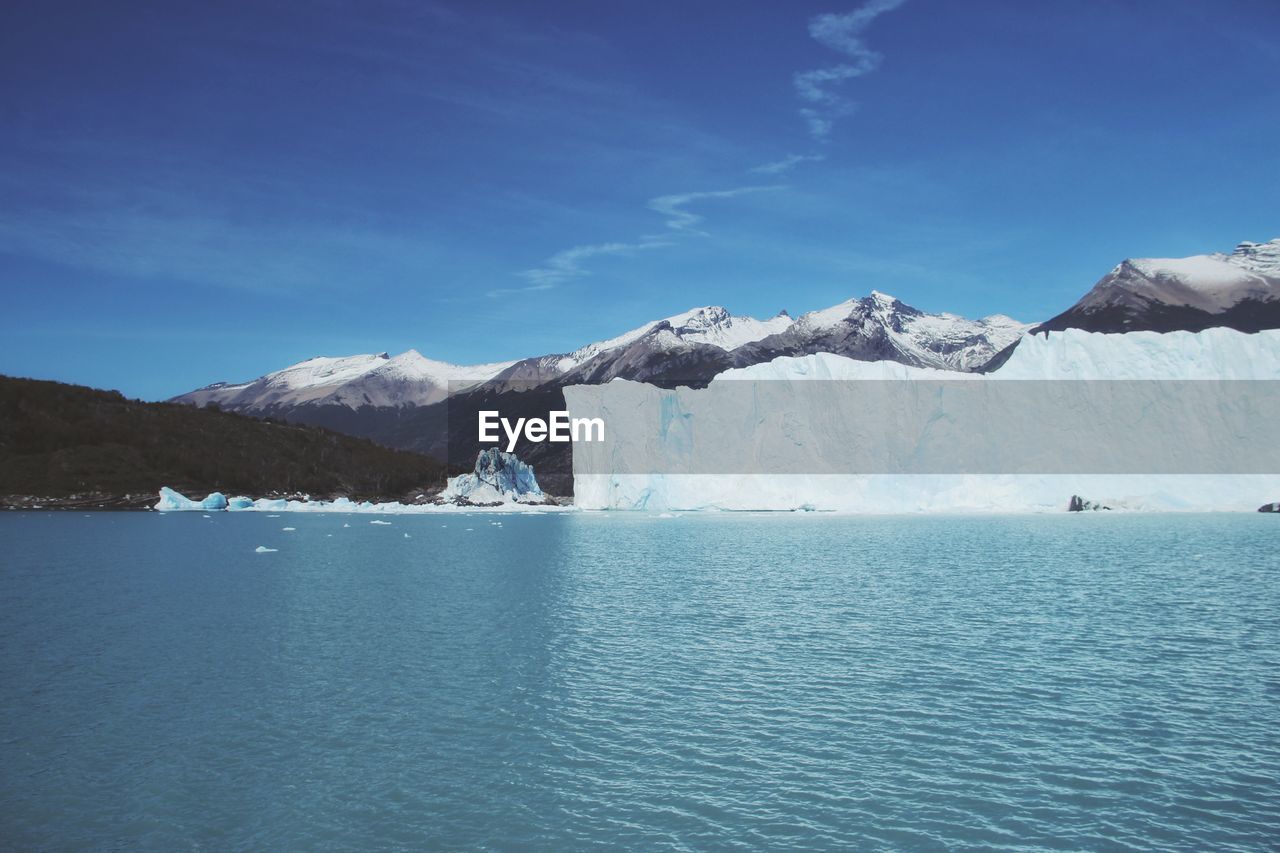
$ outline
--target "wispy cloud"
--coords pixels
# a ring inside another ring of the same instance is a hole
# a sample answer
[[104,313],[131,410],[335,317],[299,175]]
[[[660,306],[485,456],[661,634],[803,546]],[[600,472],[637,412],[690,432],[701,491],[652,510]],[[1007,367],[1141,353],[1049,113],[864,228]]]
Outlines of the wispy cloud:
[[666,217],[666,227],[676,231],[703,234],[694,228],[706,218],[684,208],[688,205],[703,200],[731,198],[747,194],[783,189],[785,185],[768,185],[766,186],[749,186],[717,191],[695,192],[660,196],[648,200],[648,208]]
[[[882,56],[866,45],[862,34],[878,16],[901,6],[907,0],[870,0],[859,8],[843,14],[822,14],[809,19],[809,34],[819,43],[844,55],[848,60],[832,66],[795,73],[793,81],[796,92],[803,103],[800,113],[807,121],[811,135],[815,140],[825,141],[837,117],[850,114],[856,105],[837,91],[842,83],[878,69]],[[624,254],[671,245],[655,236],[645,236],[634,242],[615,242],[575,246],[552,255],[540,266],[516,274],[526,282],[525,286],[490,290],[490,295],[549,290],[563,283],[589,274],[586,262],[599,256]],[[691,192],[656,196],[647,202],[648,209],[661,215],[668,230],[681,235],[707,236],[699,227],[706,217],[688,208],[699,202],[734,198],[743,195],[783,189],[781,184],[744,186],[725,190]],[[804,163],[826,160],[824,153],[795,154],[750,168],[749,173],[775,176],[787,173]]]
[[[600,256],[625,255],[672,246],[675,242],[660,235],[648,235],[631,242],[615,242],[581,245],[560,251],[548,258],[541,266],[519,272],[517,276],[527,282],[523,286],[495,289],[488,292],[489,297],[550,290],[564,283],[591,274],[585,263]],[[667,228],[682,235],[708,236],[695,227],[706,218],[685,208],[689,204],[705,200],[726,199],[748,194],[783,189],[786,185],[754,185],[725,190],[693,192],[660,196],[650,199],[647,208],[664,216]]]
[[795,73],[793,83],[798,96],[804,103],[799,113],[806,120],[811,136],[822,142],[829,136],[836,118],[850,114],[856,105],[838,91],[842,83],[875,71],[880,66],[883,56],[867,46],[862,34],[878,16],[902,6],[907,0],[871,0],[857,9],[843,14],[822,14],[809,19],[809,34],[819,43],[848,57],[849,61],[832,66]]
[[542,266],[520,272],[517,276],[527,281],[526,286],[496,289],[489,292],[490,296],[549,290],[567,281],[591,274],[582,264],[594,257],[612,255],[628,255],[637,252],[670,246],[670,242],[656,239],[646,239],[636,242],[616,242],[577,246],[560,251],[546,260]]
[[756,174],[777,175],[787,173],[801,164],[809,162],[821,162],[827,158],[822,154],[810,154],[800,155],[792,154],[779,160],[759,165],[747,170]]

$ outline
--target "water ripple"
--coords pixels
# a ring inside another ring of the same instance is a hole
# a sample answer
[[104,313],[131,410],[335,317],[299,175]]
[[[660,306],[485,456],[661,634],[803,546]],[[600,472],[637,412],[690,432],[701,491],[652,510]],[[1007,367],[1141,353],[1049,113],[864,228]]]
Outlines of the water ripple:
[[[620,516],[517,518],[472,534],[409,517],[411,540],[321,517],[303,517],[284,535],[261,518],[19,514],[0,516],[4,590],[0,606],[0,835],[10,847],[525,849],[631,848],[658,849],[965,848],[1275,850],[1280,826],[1280,590],[1273,518],[1246,516],[966,518],[851,518],[729,515],[667,519]],[[268,565],[251,550],[263,541],[278,549]]]

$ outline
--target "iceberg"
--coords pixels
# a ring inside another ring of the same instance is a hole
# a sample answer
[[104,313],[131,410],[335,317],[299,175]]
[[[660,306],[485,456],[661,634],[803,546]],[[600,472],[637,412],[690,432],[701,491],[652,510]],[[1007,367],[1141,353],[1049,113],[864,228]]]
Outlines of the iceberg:
[[223,510],[228,507],[228,500],[221,492],[212,492],[201,501],[194,501],[174,490],[167,487],[162,487],[159,492],[159,499],[154,509],[161,512],[182,511],[200,511]]
[[329,500],[233,497],[229,499],[216,491],[201,501],[195,501],[168,487],[161,487],[155,509],[162,512],[227,510],[235,512],[265,512],[272,518],[283,512],[303,512],[394,515],[471,512],[520,512],[573,511],[574,507],[557,505],[541,491],[531,468],[513,455],[493,451],[481,453],[475,473],[449,479],[450,488],[432,503],[403,504],[397,501],[354,501],[346,497]]
[[445,489],[439,496],[440,502],[463,506],[487,506],[507,504],[545,505],[549,501],[538,484],[532,468],[512,453],[503,452],[495,448],[479,451],[473,472],[450,478]]
[[[1024,336],[1007,361],[991,374],[964,374],[886,362],[862,362],[827,353],[787,358],[721,373],[704,389],[662,389],[625,381],[564,389],[571,417],[603,417],[610,429],[608,442],[573,444],[575,507],[588,510],[817,510],[858,513],[1066,511],[1073,496],[1082,495],[1115,511],[1253,511],[1280,491],[1279,473],[1265,430],[1243,431],[1240,424],[1267,423],[1280,403],[1273,381],[1280,380],[1280,329],[1248,334],[1218,327],[1200,332],[1102,334],[1074,330]],[[819,403],[851,393],[850,383],[862,383],[856,392],[885,406],[860,412],[862,432],[841,432],[848,410],[831,415]],[[1078,453],[1096,462],[1122,446],[1139,452],[1111,465],[1054,465]],[[1068,405],[1082,394],[1110,418],[1111,431]],[[974,415],[1003,398],[1007,420],[985,424]],[[1009,403],[1026,391],[1048,408],[1025,411]],[[819,386],[798,390],[796,381],[825,381],[830,393]],[[1164,443],[1143,448],[1151,433],[1162,435]],[[884,461],[877,455],[883,446],[897,453]],[[1042,417],[1046,412],[1063,413],[1061,423]],[[1161,467],[1165,450],[1176,462]]]

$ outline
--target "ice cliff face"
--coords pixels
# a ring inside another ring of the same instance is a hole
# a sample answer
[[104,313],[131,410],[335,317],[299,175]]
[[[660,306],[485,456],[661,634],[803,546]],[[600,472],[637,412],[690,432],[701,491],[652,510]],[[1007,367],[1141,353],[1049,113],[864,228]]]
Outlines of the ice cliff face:
[[1280,380],[1280,329],[1248,334],[1225,328],[1213,328],[1198,332],[1104,334],[1073,329],[1057,332],[1025,335],[1004,365],[987,375],[914,367],[894,362],[862,362],[825,352],[803,357],[782,357],[761,365],[727,371],[713,381],[750,380],[887,380],[891,379],[1002,380],[1213,380]]
[[450,478],[447,487],[439,496],[440,502],[462,505],[488,505],[513,503],[540,504],[547,502],[531,467],[519,460],[516,455],[492,448],[480,451],[473,472]]
[[[885,362],[862,362],[829,354],[785,358],[720,375],[704,392],[685,390],[682,398],[652,388],[652,402],[636,406],[635,397],[623,400],[627,384],[565,390],[573,416],[597,416],[601,398],[607,408],[613,394],[628,414],[604,414],[617,441],[610,452],[664,460],[655,470],[680,471],[670,460],[689,459],[708,446],[728,460],[781,458],[789,441],[801,446],[800,459],[823,440],[821,407],[808,414],[759,403],[773,388],[744,384],[745,404],[730,411],[698,409],[697,400],[723,383],[794,380],[912,380],[936,394],[932,382],[992,383],[1002,380],[1111,380],[1127,394],[1129,380],[1192,381],[1192,390],[1220,388],[1220,383],[1195,384],[1200,380],[1280,380],[1280,330],[1249,334],[1217,328],[1198,333],[1104,335],[1076,330],[1025,337],[1006,364],[991,375],[962,374]],[[643,473],[591,455],[606,452],[601,446],[581,445],[574,448],[575,505],[586,509],[739,510],[813,509],[858,512],[1065,510],[1071,495],[1085,495],[1114,509],[1203,510],[1253,510],[1280,491],[1280,477],[1244,465],[1234,473],[1062,474],[1015,473],[863,474],[814,473],[770,474],[748,466],[733,468],[747,473]],[[1163,383],[1148,383],[1135,389],[1144,398],[1131,400],[1135,423],[1162,427],[1177,440],[1181,428],[1210,450],[1230,439],[1239,447],[1265,440],[1265,428],[1252,437],[1232,434],[1232,413],[1208,405],[1195,409],[1193,421],[1181,422],[1188,410],[1185,399],[1161,397]],[[1042,432],[1070,436],[1077,427],[1031,419],[1009,434],[1023,447],[994,447],[985,459],[968,459],[974,470],[999,469],[1003,452],[1034,453]],[[1082,449],[1119,442],[1085,418]],[[983,448],[960,435],[952,445],[943,444],[941,458]],[[1274,404],[1275,390],[1258,383],[1255,404]],[[940,404],[936,428],[943,429],[959,415]],[[922,443],[914,452],[908,440],[906,458],[938,448]],[[1140,448],[1146,439],[1139,428],[1126,438]],[[1063,390],[1076,390],[1084,383],[1072,383]],[[883,413],[892,430],[892,412]]]

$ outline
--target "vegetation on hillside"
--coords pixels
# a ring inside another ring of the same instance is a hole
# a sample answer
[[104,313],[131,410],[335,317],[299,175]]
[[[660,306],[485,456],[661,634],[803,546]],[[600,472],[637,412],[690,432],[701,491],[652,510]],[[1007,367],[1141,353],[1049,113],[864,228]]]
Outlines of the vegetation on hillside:
[[414,491],[439,489],[444,483],[444,467],[434,459],[415,453],[388,449],[365,440],[317,428],[257,419],[238,414],[169,403],[149,403],[127,399],[119,393],[60,383],[0,376],[0,495],[66,496],[87,493],[114,495],[153,493],[163,484],[198,496],[213,490],[257,496],[273,493],[309,493],[316,497],[342,494],[353,498],[398,497]]

